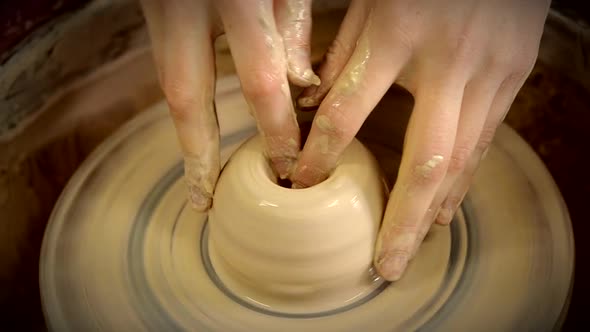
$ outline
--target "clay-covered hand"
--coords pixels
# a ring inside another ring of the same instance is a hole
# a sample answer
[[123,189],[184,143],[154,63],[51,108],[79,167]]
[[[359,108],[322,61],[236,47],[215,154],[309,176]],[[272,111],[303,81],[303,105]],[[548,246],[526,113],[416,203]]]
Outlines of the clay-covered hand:
[[397,179],[391,194],[377,241],[374,262],[379,274],[390,281],[399,279],[434,221],[444,225],[449,223],[467,191],[476,168],[484,156],[498,127],[536,61],[540,40],[550,0],[446,0],[353,0],[338,33],[319,71],[321,86],[307,88],[297,100],[301,106],[319,105],[310,134],[291,179],[296,187],[307,187],[320,182],[326,178],[343,150],[355,135],[370,112],[393,83],[398,83],[412,93],[415,101],[405,138],[403,155]]
[[209,208],[214,188],[220,171],[219,148],[219,132],[214,104],[215,76],[214,39],[223,33],[226,35],[245,97],[257,122],[259,130],[265,139],[267,154],[276,172],[283,178],[287,178],[300,150],[300,135],[289,91],[288,80],[297,85],[305,87],[320,83],[319,78],[312,72],[309,57],[309,41],[311,26],[311,0],[146,0],[141,0],[142,6],[147,22],[160,82],[169,106],[185,159],[185,175],[189,189],[189,199],[193,207],[202,211]]

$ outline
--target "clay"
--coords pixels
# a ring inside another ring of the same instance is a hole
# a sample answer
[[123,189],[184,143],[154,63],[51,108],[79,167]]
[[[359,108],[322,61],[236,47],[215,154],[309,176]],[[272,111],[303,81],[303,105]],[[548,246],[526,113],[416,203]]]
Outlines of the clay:
[[433,157],[423,164],[421,165],[416,166],[415,171],[418,175],[424,178],[429,178],[432,172],[440,163],[444,161],[444,160],[443,156],[439,155],[434,155]]
[[213,266],[223,283],[235,294],[245,300],[278,312],[299,313],[325,311],[344,306],[350,301],[369,294],[384,282],[372,272],[372,260],[376,238],[382,218],[388,191],[379,165],[369,150],[357,140],[353,141],[345,151],[336,168],[329,178],[315,186],[303,189],[288,189],[279,185],[264,155],[261,136],[255,136],[244,144],[231,158],[221,175],[213,199],[213,206],[209,215],[210,224],[209,249]]

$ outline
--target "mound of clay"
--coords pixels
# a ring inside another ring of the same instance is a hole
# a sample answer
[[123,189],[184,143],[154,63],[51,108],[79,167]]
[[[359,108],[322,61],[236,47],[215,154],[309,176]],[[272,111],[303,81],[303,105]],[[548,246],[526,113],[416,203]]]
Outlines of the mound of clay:
[[264,156],[261,137],[257,136],[244,143],[229,160],[220,177],[216,189],[210,214],[209,250],[213,267],[224,285],[234,294],[255,305],[282,312],[299,313],[323,311],[345,306],[348,300],[357,299],[371,292],[381,284],[371,272],[375,241],[386,202],[386,187],[378,163],[367,148],[356,139],[350,144],[330,177],[318,185],[304,189],[288,189],[280,186]]

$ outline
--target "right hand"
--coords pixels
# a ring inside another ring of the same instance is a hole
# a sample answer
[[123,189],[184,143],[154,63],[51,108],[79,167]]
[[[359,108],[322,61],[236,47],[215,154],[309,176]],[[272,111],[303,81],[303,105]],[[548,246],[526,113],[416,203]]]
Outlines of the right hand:
[[311,0],[271,0],[255,1],[233,0],[141,0],[151,39],[160,82],[167,100],[184,156],[185,164],[185,178],[188,184],[190,204],[198,211],[205,211],[210,207],[213,193],[220,171],[219,148],[219,131],[214,104],[215,78],[215,56],[213,46],[215,38],[224,33],[227,37],[244,95],[257,122],[258,128],[266,144],[266,154],[273,168],[281,179],[288,178],[300,151],[300,134],[291,99],[288,81],[302,87],[320,84],[319,78],[311,70],[309,43],[311,28]]
[[331,49],[319,71],[322,82],[320,86],[306,89],[299,100],[301,106],[319,106],[310,132],[291,179],[296,187],[310,187],[327,178],[345,149],[355,136],[367,117],[393,83],[397,83],[414,95],[414,107],[407,127],[399,170],[383,218],[375,249],[374,265],[383,278],[394,282],[400,278],[434,222],[447,226],[466,194],[478,166],[519,90],[531,71],[536,60],[544,24],[550,5],[550,0],[445,0],[353,0]]

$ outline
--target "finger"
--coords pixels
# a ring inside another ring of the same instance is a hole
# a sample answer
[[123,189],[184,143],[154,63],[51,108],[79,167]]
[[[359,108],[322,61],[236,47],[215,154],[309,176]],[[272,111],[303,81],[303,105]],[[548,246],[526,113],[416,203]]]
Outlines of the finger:
[[197,210],[204,211],[210,207],[213,191],[220,171],[219,154],[219,132],[213,102],[215,77],[214,68],[214,54],[211,41],[209,11],[204,2],[186,1],[165,2],[153,1],[142,1],[154,45],[157,65],[159,69],[161,85],[166,97],[184,157],[185,165],[185,176],[188,186],[190,203]]
[[[446,175],[437,192],[420,225],[417,238],[410,257],[414,257],[430,228],[435,221],[440,224],[441,217],[447,217],[447,212],[442,205],[446,201],[451,189],[465,169],[465,165],[468,163],[477,142],[490,107],[499,85],[499,74],[494,73],[490,74],[486,73],[474,78],[466,85],[462,102],[454,148],[450,159]],[[443,224],[446,225],[452,220],[452,214],[447,223]]]
[[311,0],[276,0],[274,10],[277,23],[277,28],[283,40],[288,64],[288,77],[291,82],[299,86],[306,87],[320,84],[320,79],[312,70],[310,59],[310,41],[312,21],[311,14]]
[[421,223],[445,176],[454,143],[465,81],[462,75],[452,74],[447,70],[434,69],[423,71],[430,74],[426,77],[422,76],[418,81],[422,83],[417,87],[414,110],[411,117],[414,124],[407,133],[407,140],[400,167],[399,174],[386,210],[376,246],[375,266],[380,275],[386,279],[392,281],[399,279],[404,271],[411,256],[418,238]]
[[[443,225],[449,223],[456,212],[468,191],[473,178],[481,161],[485,156],[493,139],[497,128],[504,119],[518,92],[524,83],[527,76],[530,70],[520,73],[509,76],[502,82],[490,103],[490,110],[477,135],[476,143],[470,156],[465,163],[464,168],[461,172],[457,172],[456,179],[445,200],[437,217],[436,222]],[[471,134],[475,133],[473,128]]]
[[[412,251],[410,254],[410,260],[415,256],[420,245],[423,241],[425,237],[428,233],[431,226],[434,220],[438,213],[440,206],[446,197],[447,196],[442,194],[440,189],[427,210],[425,215],[420,224],[418,228],[418,233],[416,242]],[[407,141],[408,132],[412,132],[415,120],[415,118],[410,118],[408,122],[404,139],[403,146],[402,150],[405,150],[405,146]],[[445,184],[444,180],[441,186],[443,188]]]
[[255,6],[251,1],[225,0],[217,2],[237,71],[245,97],[249,104],[257,121],[260,133],[264,139],[266,153],[274,169],[281,178],[287,178],[298,155],[300,146],[300,134],[295,114],[291,100],[287,77],[287,66],[284,47],[275,25],[272,9],[272,2],[268,0],[256,2]]
[[[420,243],[422,242],[429,230],[432,222],[438,213],[438,210],[443,201],[445,197],[439,197],[437,196],[430,205],[423,219],[418,228],[418,232],[416,244],[413,250],[410,254],[410,259],[414,257],[416,253]],[[406,129],[405,136],[403,142],[402,151],[406,150],[406,145],[407,141],[408,133],[413,131],[415,119],[411,117],[408,122]]]
[[420,246],[424,240],[439,213],[441,205],[443,203],[450,188],[450,184],[445,179],[440,186],[439,190],[435,196],[432,202],[426,211],[425,215],[422,220],[419,224],[416,239],[410,252],[409,259],[412,259],[417,253]]
[[336,37],[327,51],[322,64],[319,69],[319,74],[321,81],[320,86],[312,86],[304,90],[298,98],[298,105],[305,108],[318,106],[331,88],[338,77],[346,65],[354,51],[357,42],[365,24],[369,6],[362,0],[352,0],[348,10],[342,22]]
[[[453,149],[445,177],[438,190],[433,201],[421,223],[417,239],[414,245],[411,257],[414,257],[434,221],[443,225],[448,225],[452,219],[452,214],[449,216],[446,204],[451,203],[448,199],[450,190],[456,183],[470,161],[471,156],[472,156],[496,92],[501,81],[499,78],[486,74],[486,76],[473,78],[465,87],[457,129],[457,133]],[[441,223],[442,218],[446,218],[447,222]]]
[[408,49],[394,47],[388,48],[392,53],[385,53],[384,48],[372,47],[372,30],[368,27],[360,38],[356,49],[345,68],[320,106],[313,122],[311,130],[298,162],[297,167],[291,179],[295,188],[300,188],[312,186],[324,180],[335,166],[340,155],[351,141],[368,115],[388,89],[409,56]]
[[[491,105],[501,81],[498,74],[487,74],[479,75],[470,80],[465,89],[457,130],[455,143],[448,166],[447,173],[439,190],[435,199],[440,200],[439,204],[445,202],[449,203],[448,198],[449,192],[458,179],[463,173],[476,147],[481,132],[487,117]],[[452,217],[446,204],[437,206],[439,211],[435,218],[438,223],[446,225],[451,221]],[[441,218],[448,219],[448,222],[441,223]]]

